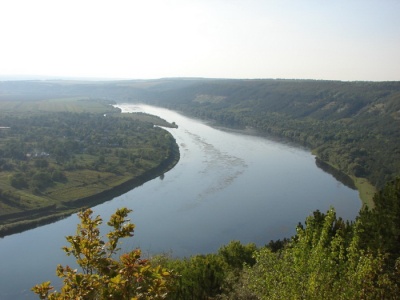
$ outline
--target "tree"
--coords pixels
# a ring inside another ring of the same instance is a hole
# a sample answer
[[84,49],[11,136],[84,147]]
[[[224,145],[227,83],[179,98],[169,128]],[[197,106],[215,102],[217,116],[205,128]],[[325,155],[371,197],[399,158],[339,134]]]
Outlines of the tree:
[[162,265],[167,265],[169,269],[175,270],[177,274],[179,274],[178,280],[174,280],[172,291],[167,297],[167,299],[213,299],[219,295],[222,291],[221,288],[228,270],[228,266],[220,255],[212,254],[208,254],[206,255],[194,255],[189,258],[172,260],[167,258],[162,263]]
[[250,290],[261,299],[397,299],[399,291],[397,279],[399,275],[400,260],[397,261],[394,267],[387,265],[387,255],[379,252],[375,253],[365,251],[360,243],[360,224],[358,220],[355,224],[348,225],[337,219],[334,210],[330,209],[327,214],[315,213],[306,220],[306,228],[298,227],[297,234],[287,246],[276,253],[266,247],[255,253],[256,263],[253,267],[246,270],[244,277]]
[[119,250],[118,246],[120,238],[132,237],[135,225],[128,222],[127,215],[131,210],[123,208],[117,210],[111,217],[107,225],[113,228],[107,235],[107,242],[103,241],[100,235],[99,225],[103,222],[100,216],[92,217],[93,211],[88,209],[78,214],[80,222],[77,227],[76,235],[65,237],[71,246],[62,248],[68,256],[73,255],[81,269],[81,273],[68,266],[57,265],[57,276],[63,279],[63,285],[60,292],[54,290],[49,281],[35,286],[31,289],[42,299],[138,299],[164,299],[168,292],[170,273],[158,266],[152,266],[149,260],[141,258],[141,249],[135,249],[128,253],[121,255],[119,261],[114,258]]
[[12,186],[15,188],[20,189],[28,187],[28,184],[23,174],[21,173],[15,173],[15,174],[11,176],[10,181],[11,186]]
[[375,208],[371,210],[366,209],[360,212],[359,220],[360,224],[360,237],[364,247],[377,252],[378,250],[389,253],[392,260],[394,260],[400,257],[400,177],[392,181],[387,183],[384,188],[375,194],[373,199],[374,199]]
[[240,272],[243,268],[244,264],[251,266],[255,265],[255,260],[253,255],[257,248],[255,244],[251,243],[247,245],[243,245],[238,241],[232,241],[227,245],[222,247],[218,250],[218,254],[222,256],[228,265],[232,268]]

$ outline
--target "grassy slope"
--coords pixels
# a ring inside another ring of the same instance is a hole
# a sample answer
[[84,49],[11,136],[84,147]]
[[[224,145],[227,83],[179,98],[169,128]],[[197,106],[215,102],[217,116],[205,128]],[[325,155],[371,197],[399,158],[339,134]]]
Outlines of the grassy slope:
[[352,178],[358,191],[359,191],[359,196],[362,202],[364,207],[366,206],[369,208],[374,208],[374,204],[373,197],[375,194],[377,190],[368,180],[364,178],[360,178],[353,176],[352,177]]

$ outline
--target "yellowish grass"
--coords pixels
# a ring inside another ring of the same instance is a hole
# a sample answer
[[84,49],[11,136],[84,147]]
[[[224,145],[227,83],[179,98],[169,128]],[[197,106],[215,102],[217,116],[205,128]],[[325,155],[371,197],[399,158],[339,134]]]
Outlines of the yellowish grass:
[[376,192],[376,189],[367,179],[363,178],[359,178],[352,176],[352,178],[359,193],[359,196],[362,201],[363,205],[363,207],[367,206],[368,208],[373,209],[374,207],[373,197]]

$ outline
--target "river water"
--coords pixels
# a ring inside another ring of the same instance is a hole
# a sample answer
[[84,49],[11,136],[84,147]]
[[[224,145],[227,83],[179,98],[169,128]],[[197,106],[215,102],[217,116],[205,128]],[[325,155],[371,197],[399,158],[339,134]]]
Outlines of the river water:
[[[95,214],[100,214],[106,221],[117,208],[126,207],[134,210],[130,215],[132,222],[136,224],[135,236],[123,244],[124,251],[139,246],[145,254],[166,253],[181,257],[194,254],[215,252],[218,248],[232,240],[239,240],[243,243],[253,242],[261,246],[272,240],[288,237],[294,234],[296,225],[317,209],[325,212],[331,206],[335,207],[338,216],[352,221],[362,206],[357,191],[351,190],[317,167],[313,156],[307,150],[259,137],[215,129],[202,122],[163,108],[132,104],[119,104],[123,112],[145,112],[160,116],[170,122],[175,122],[180,128],[167,130],[172,133],[180,147],[181,158],[177,165],[164,175],[94,208]],[[64,236],[74,234],[78,220],[75,214],[58,222],[0,239],[1,278],[0,285],[0,299],[37,299],[29,290],[34,284],[50,280],[57,286],[55,271],[57,263],[73,265],[75,261],[63,253],[61,247],[66,245]]]

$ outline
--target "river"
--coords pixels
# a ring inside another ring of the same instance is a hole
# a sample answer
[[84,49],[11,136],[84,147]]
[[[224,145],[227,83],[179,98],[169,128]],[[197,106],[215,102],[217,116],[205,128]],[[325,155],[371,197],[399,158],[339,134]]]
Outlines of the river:
[[[243,243],[253,242],[261,246],[272,240],[288,237],[294,234],[296,225],[317,209],[325,212],[331,206],[335,207],[337,215],[353,221],[362,205],[357,192],[348,188],[316,166],[314,156],[305,149],[255,136],[215,129],[202,122],[166,109],[143,105],[119,104],[123,112],[139,111],[154,114],[178,125],[178,129],[165,129],[172,133],[179,145],[181,157],[177,165],[164,175],[109,201],[94,207],[95,214],[100,214],[105,221],[116,209],[124,206],[133,209],[130,218],[136,225],[135,236],[122,244],[125,250],[139,246],[144,254],[165,253],[181,257],[194,254],[215,252],[218,248],[232,240],[239,240]],[[78,220],[74,215],[58,222],[2,238],[0,242],[1,272],[0,299],[38,299],[28,290],[35,284],[49,280],[58,285],[55,276],[55,270],[58,263],[73,265],[74,260],[63,253],[61,247],[66,245],[64,236],[74,234]]]

